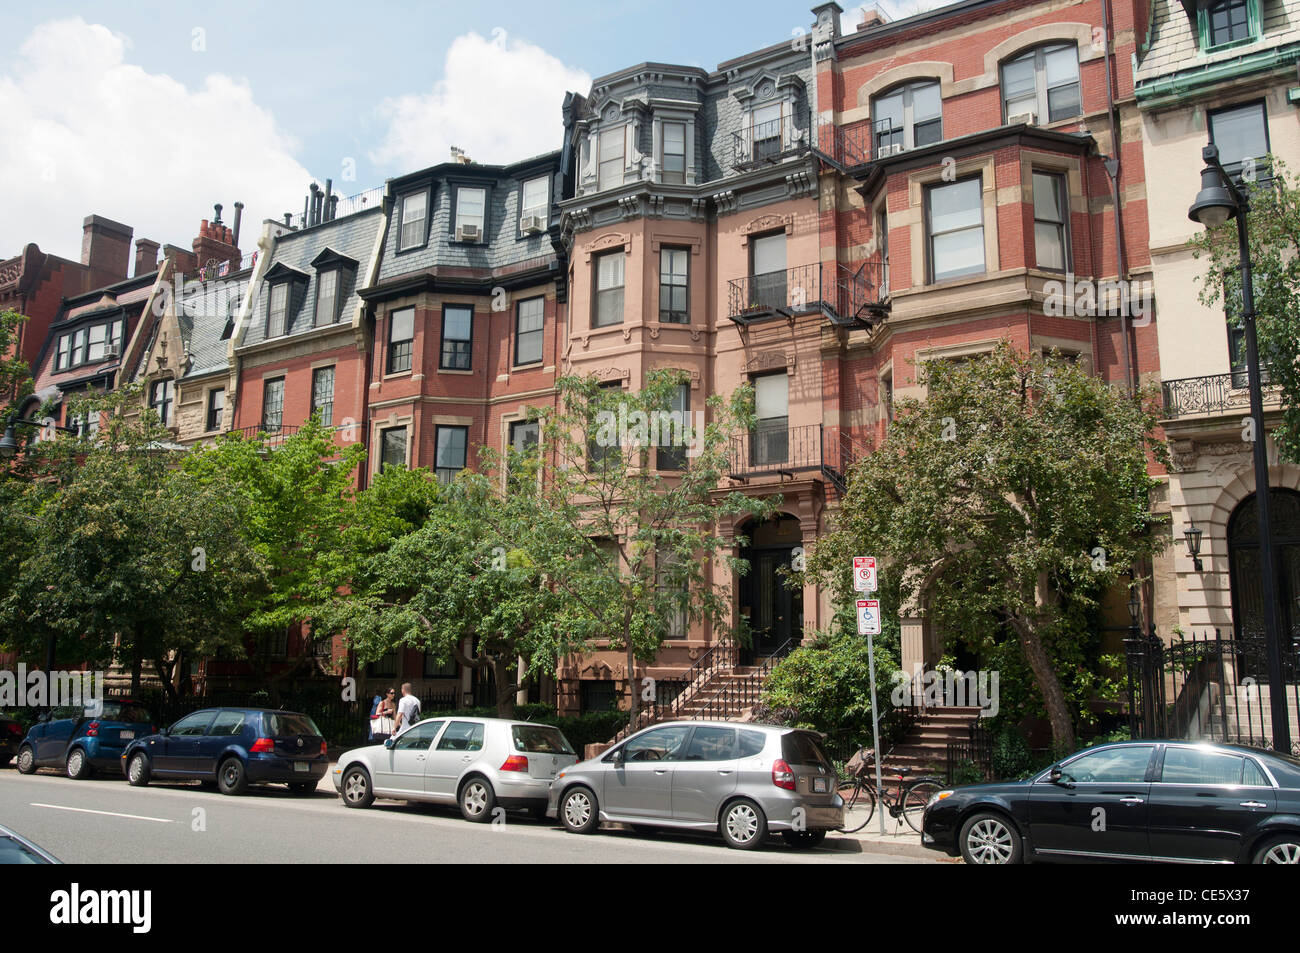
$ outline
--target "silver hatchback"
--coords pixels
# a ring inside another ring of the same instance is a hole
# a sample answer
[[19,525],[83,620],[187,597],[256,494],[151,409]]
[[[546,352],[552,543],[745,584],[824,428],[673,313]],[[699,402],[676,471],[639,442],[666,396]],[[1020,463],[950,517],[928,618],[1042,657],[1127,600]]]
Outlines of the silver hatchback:
[[331,777],[346,806],[356,808],[370,807],[376,797],[457,804],[466,820],[481,822],[493,820],[497,809],[527,809],[538,819],[545,819],[549,787],[557,773],[577,762],[577,755],[561,731],[553,726],[495,718],[437,717],[420,721],[383,744],[351,750],[341,756]]
[[837,793],[837,773],[816,732],[766,725],[687,721],[659,724],[639,732],[602,755],[561,771],[552,785],[547,812],[572,833],[592,833],[602,821],[626,824],[636,829],[663,827],[718,831],[730,847],[749,850],[763,844],[769,831],[778,832],[793,846],[812,848],[843,823],[843,801]]

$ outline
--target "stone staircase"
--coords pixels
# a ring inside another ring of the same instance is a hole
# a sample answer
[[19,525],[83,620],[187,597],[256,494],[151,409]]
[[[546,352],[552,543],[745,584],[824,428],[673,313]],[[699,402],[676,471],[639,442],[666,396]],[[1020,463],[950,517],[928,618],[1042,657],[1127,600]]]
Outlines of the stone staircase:
[[911,775],[943,774],[945,768],[948,742],[969,742],[972,727],[978,722],[981,712],[979,707],[951,707],[921,709],[906,736],[883,758],[882,775],[896,774],[901,768],[909,768]]
[[[1244,744],[1255,746],[1272,744],[1272,717],[1269,685],[1232,685],[1225,696],[1219,684],[1210,684],[1200,695],[1198,709],[1189,720],[1186,732],[1189,738]],[[1289,727],[1294,751],[1300,748],[1300,708],[1297,704],[1294,690],[1289,686],[1286,695]]]

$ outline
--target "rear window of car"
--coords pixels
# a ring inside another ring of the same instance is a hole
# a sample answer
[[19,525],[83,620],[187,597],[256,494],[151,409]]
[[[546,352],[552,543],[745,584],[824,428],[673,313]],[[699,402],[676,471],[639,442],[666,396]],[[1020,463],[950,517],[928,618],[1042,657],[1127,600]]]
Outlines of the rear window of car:
[[815,735],[799,730],[785,734],[782,738],[782,758],[792,765],[818,765],[831,769],[833,765],[823,749],[819,739]]
[[761,732],[742,729],[739,733],[739,744],[737,757],[741,758],[755,756],[761,753],[765,746],[766,736]]
[[276,737],[295,735],[303,735],[320,736],[320,731],[310,717],[301,714],[277,712],[265,713],[266,724],[271,736]]
[[102,712],[100,716],[101,720],[116,721],[127,723],[150,723],[151,717],[147,710],[140,706],[135,704],[110,701],[104,701],[102,707]]
[[575,754],[574,749],[559,729],[551,726],[519,724],[512,726],[512,736],[515,750],[526,753]]

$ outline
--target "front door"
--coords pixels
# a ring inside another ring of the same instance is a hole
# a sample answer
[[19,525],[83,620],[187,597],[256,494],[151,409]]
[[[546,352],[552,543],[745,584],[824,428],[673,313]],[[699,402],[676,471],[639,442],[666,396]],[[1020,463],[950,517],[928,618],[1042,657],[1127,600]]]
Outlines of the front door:
[[742,599],[742,606],[748,606],[752,638],[751,649],[747,654],[747,663],[770,656],[792,639],[800,636],[802,631],[802,587],[791,585],[782,570],[790,568],[793,558],[793,547],[782,548],[749,550],[744,556],[750,563],[749,573],[742,579],[742,585],[748,590],[747,597]]
[[1151,784],[1147,777],[1155,746],[1144,744],[1103,748],[1080,755],[1062,764],[1062,779],[1054,784],[1045,777],[1033,783],[1030,793],[1030,834],[1034,850],[1048,855],[1077,856],[1102,856],[1112,858],[1146,858],[1149,854],[1147,830]]

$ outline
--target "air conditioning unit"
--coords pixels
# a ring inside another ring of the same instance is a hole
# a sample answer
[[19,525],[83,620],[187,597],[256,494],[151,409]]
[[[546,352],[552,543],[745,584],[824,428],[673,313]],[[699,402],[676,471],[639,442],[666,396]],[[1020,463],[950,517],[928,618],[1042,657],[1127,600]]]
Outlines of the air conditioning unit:
[[104,354],[104,360],[113,360],[119,357],[118,347],[115,345],[107,345]]
[[479,227],[474,225],[458,225],[456,231],[456,237],[458,241],[473,242],[477,242],[481,240],[481,231]]
[[526,234],[537,234],[544,231],[544,221],[541,216],[533,215],[522,216],[520,223],[520,231]]
[[884,158],[899,154],[905,151],[905,146],[899,143],[880,146],[877,151],[877,158]]
[[1015,125],[1019,124],[1036,125],[1036,112],[1031,110],[1008,116],[1008,125]]

